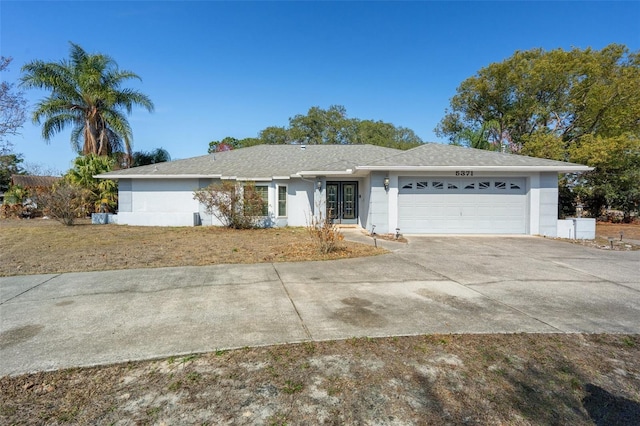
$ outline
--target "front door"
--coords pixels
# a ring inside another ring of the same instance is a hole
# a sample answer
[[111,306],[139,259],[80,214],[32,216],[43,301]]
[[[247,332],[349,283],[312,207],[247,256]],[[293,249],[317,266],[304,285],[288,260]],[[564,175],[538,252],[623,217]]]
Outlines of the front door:
[[357,224],[357,202],[358,196],[357,192],[358,188],[357,182],[327,182],[326,187],[326,198],[327,216],[333,223],[346,224]]

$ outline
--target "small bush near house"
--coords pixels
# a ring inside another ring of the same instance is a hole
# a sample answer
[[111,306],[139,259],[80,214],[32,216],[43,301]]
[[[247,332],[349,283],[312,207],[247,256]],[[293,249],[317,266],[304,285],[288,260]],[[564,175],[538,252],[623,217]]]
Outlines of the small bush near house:
[[326,254],[333,252],[339,248],[339,243],[345,238],[339,231],[336,225],[332,223],[328,217],[323,217],[322,214],[318,217],[312,217],[307,226],[307,230],[311,238],[319,253]]
[[62,181],[51,189],[38,195],[37,200],[38,204],[43,208],[44,213],[52,217],[65,225],[70,226],[74,224],[75,219],[86,215],[86,211],[85,207],[87,196],[87,190],[77,185]]
[[233,181],[222,181],[210,185],[194,192],[194,198],[205,206],[205,210],[210,214],[217,218],[224,226],[235,229],[248,229],[258,227],[259,222],[264,218],[264,210],[266,203],[261,193],[257,191],[254,183],[248,183],[241,185]]

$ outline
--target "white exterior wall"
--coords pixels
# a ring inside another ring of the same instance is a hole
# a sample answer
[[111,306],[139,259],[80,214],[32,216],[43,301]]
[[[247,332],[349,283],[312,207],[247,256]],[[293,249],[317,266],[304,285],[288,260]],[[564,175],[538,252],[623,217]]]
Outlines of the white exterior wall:
[[[314,199],[313,195],[316,190],[314,187],[314,182],[297,179],[276,181],[270,190],[270,211],[277,215],[277,192],[276,185],[287,185],[287,217],[276,217],[276,222],[277,226],[305,226],[309,223],[313,210]],[[272,191],[274,196],[271,196]]]
[[390,204],[391,195],[384,190],[384,179],[388,174],[385,172],[372,172],[369,179],[370,183],[369,188],[362,188],[363,191],[369,192],[368,208],[367,229],[370,231],[375,224],[375,233],[384,234],[389,233],[390,225]]
[[123,180],[124,185],[119,191],[119,196],[122,200],[118,214],[118,223],[122,224],[142,226],[194,226],[194,214],[199,211],[199,203],[193,199],[194,190],[198,188],[198,179],[135,179],[133,180]]
[[358,196],[358,215],[359,225],[364,229],[371,230],[370,223],[370,213],[369,215],[370,207],[371,185],[370,175],[359,181]]
[[[119,185],[120,206],[117,218],[119,224],[143,226],[192,226],[200,224],[205,225],[221,225],[220,221],[214,216],[207,213],[203,205],[193,199],[194,191],[207,186],[216,180],[210,179],[123,179]],[[268,205],[269,215],[265,220],[265,226],[307,226],[313,210],[315,183],[298,179],[283,179],[266,182],[255,182],[259,186],[268,186]],[[278,188],[284,184],[287,188],[287,216],[277,216],[277,201]],[[194,220],[194,214],[199,214],[200,223]]]
[[558,174],[554,172],[531,175],[529,179],[529,191],[528,196],[530,215],[530,222],[529,233],[532,235],[540,235],[552,237],[556,237],[558,232],[557,222],[558,218]]

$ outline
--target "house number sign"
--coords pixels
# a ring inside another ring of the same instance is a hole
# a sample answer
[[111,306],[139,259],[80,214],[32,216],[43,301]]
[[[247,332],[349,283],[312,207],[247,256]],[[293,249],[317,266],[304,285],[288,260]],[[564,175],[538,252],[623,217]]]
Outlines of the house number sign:
[[455,176],[473,176],[473,171],[455,171]]

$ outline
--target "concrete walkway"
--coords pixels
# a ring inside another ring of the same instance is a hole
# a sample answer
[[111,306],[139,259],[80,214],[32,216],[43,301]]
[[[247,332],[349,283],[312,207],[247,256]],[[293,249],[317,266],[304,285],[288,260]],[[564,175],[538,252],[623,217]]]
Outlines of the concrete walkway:
[[[414,237],[406,244],[377,240],[393,252],[382,256],[338,261],[168,268],[26,276],[0,278],[0,375],[145,359],[239,347],[366,336],[407,335],[433,333],[589,332],[640,333],[640,252],[611,252],[534,237]],[[373,244],[372,240],[357,231],[345,231],[347,238]]]

